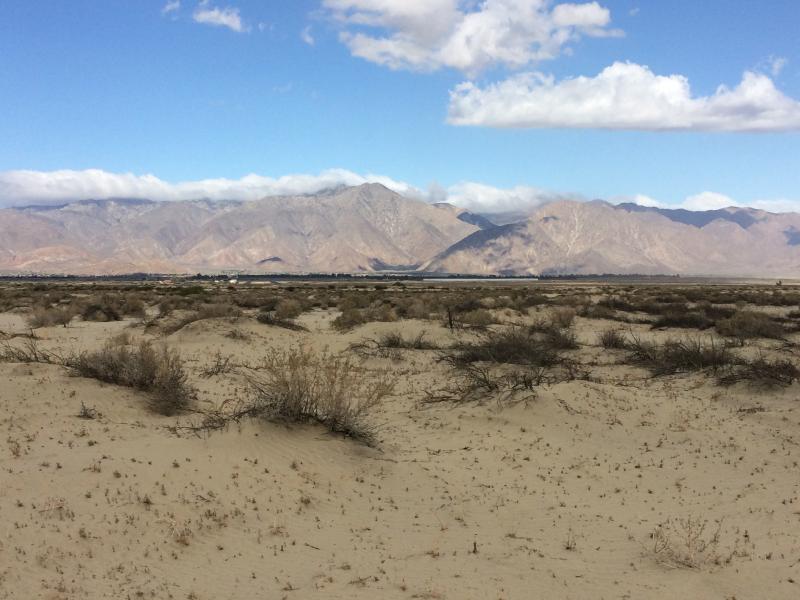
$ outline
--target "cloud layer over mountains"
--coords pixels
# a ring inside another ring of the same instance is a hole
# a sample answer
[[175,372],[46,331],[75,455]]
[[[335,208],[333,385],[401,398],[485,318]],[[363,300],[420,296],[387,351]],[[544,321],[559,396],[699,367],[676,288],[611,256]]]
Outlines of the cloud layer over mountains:
[[[588,200],[580,194],[548,190],[527,185],[502,188],[471,181],[459,182],[448,187],[432,184],[426,190],[384,175],[372,174],[363,175],[344,169],[330,169],[317,174],[297,174],[274,177],[251,174],[238,179],[217,178],[171,183],[150,174],[113,173],[98,169],[49,171],[19,170],[0,172],[0,206],[55,205],[76,201],[115,198],[143,199],[159,201],[196,200],[202,199],[247,201],[282,195],[292,196],[318,193],[323,190],[360,185],[366,183],[379,183],[402,195],[431,202],[447,202],[474,212],[492,213],[529,211],[545,203],[560,200]],[[686,198],[680,205],[670,204],[643,194],[608,199],[613,202],[632,202],[646,206],[685,208],[691,210],[708,210],[731,206],[747,206],[775,212],[800,211],[800,202],[792,199],[766,199],[745,203],[714,191],[704,191]]]

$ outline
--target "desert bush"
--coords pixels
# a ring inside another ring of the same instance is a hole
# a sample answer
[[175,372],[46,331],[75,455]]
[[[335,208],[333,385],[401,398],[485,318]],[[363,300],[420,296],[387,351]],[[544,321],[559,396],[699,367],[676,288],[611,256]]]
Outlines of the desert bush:
[[535,324],[531,326],[531,331],[539,335],[544,344],[549,348],[556,351],[569,350],[573,350],[578,348],[577,338],[575,332],[570,328],[562,328],[552,323],[543,325]]
[[786,332],[781,324],[773,320],[766,314],[754,311],[739,311],[729,318],[718,321],[716,325],[717,332],[721,335],[735,338],[742,343],[747,339],[760,338],[782,339]]
[[746,532],[740,538],[727,535],[723,542],[722,521],[717,521],[714,529],[708,530],[709,521],[687,516],[687,518],[672,518],[658,525],[650,535],[652,545],[651,550],[653,557],[659,562],[669,567],[697,569],[728,564],[736,557],[748,556],[753,546]]
[[154,348],[150,342],[144,341],[137,346],[130,346],[123,340],[111,340],[100,351],[78,353],[66,358],[63,363],[74,375],[89,378],[146,392],[150,395],[150,406],[154,411],[164,415],[172,415],[183,411],[189,407],[195,397],[195,391],[188,383],[182,360],[177,352],[166,347]]
[[278,318],[275,312],[260,312],[256,317],[257,321],[263,324],[278,327],[295,331],[307,331],[307,328],[289,319]]
[[477,340],[461,342],[455,345],[452,351],[444,355],[443,359],[458,367],[465,367],[470,364],[478,362],[489,362],[509,364],[518,364],[538,366],[551,366],[559,363],[559,352],[549,342],[546,334],[521,326],[513,326],[508,328],[487,331],[481,334]]
[[736,308],[729,306],[721,306],[717,304],[712,304],[708,302],[700,302],[695,306],[695,310],[700,311],[710,320],[715,322],[722,319],[729,318],[737,312]]
[[590,298],[584,294],[562,294],[552,300],[554,304],[565,307],[581,308],[591,303]]
[[6,341],[0,342],[0,362],[11,363],[32,363],[55,364],[62,364],[63,360],[61,356],[53,352],[42,349],[38,344],[38,340],[34,337],[29,337],[20,345],[12,344]]
[[28,316],[27,321],[28,325],[32,328],[49,327],[59,325],[67,326],[71,321],[75,315],[74,309],[70,306],[66,307],[60,307],[44,308],[38,307],[34,309],[32,313]]
[[513,296],[514,302],[514,307],[520,312],[524,312],[528,309],[534,306],[541,306],[549,303],[549,299],[544,295],[538,292],[526,293],[522,292]]
[[366,420],[367,414],[393,391],[394,381],[384,375],[372,378],[350,358],[323,353],[317,354],[307,350],[293,349],[285,352],[273,351],[258,369],[259,375],[250,378],[250,384],[259,414],[269,419],[291,422],[314,422],[322,425],[331,432],[343,434],[368,444],[376,442],[376,428]]
[[729,385],[741,382],[745,382],[755,387],[771,388],[781,386],[789,386],[800,377],[800,369],[791,361],[787,359],[779,359],[771,360],[761,355],[751,360],[742,360],[732,366],[718,378],[720,384]]
[[706,340],[698,338],[689,338],[681,340],[668,340],[661,344],[643,341],[636,336],[632,336],[632,340],[626,346],[630,350],[629,359],[632,363],[648,368],[654,375],[664,375],[705,370],[717,371],[734,363],[738,360],[723,342],[710,337]]
[[571,308],[556,308],[550,312],[550,320],[552,324],[563,329],[566,328],[571,327],[577,314],[575,310]]
[[146,309],[145,304],[141,298],[134,296],[126,295],[121,305],[121,313],[126,316],[130,316],[138,318],[144,318],[146,315]]
[[167,335],[175,333],[190,324],[198,321],[210,319],[225,318],[235,319],[241,315],[241,311],[237,307],[230,304],[219,303],[202,305],[199,310],[185,315],[181,318],[174,322],[164,326],[162,331]]
[[585,318],[596,319],[617,320],[619,319],[616,310],[607,306],[600,304],[590,304],[583,307],[580,311],[580,316]]
[[425,339],[425,333],[421,332],[414,337],[408,338],[404,337],[401,331],[394,331],[385,333],[379,336],[376,341],[379,346],[387,348],[422,350],[429,350],[439,348],[435,343]]
[[333,320],[332,325],[336,330],[345,331],[351,329],[359,325],[370,322],[392,322],[397,320],[397,316],[392,307],[386,304],[362,309],[357,309],[353,308],[345,310],[337,318]]
[[280,320],[291,320],[296,318],[301,315],[303,311],[303,307],[297,300],[289,299],[282,299],[276,304],[275,313],[276,318]]
[[89,300],[81,309],[81,316],[84,321],[95,321],[99,322],[118,321],[123,319],[122,303],[119,298],[106,294],[100,296],[96,296]]
[[235,371],[238,367],[231,356],[222,354],[221,351],[217,350],[214,356],[213,362],[201,370],[201,377],[208,378],[230,373]]
[[490,311],[483,308],[478,309],[460,314],[459,317],[460,321],[465,325],[472,327],[486,327],[496,322]]
[[678,311],[670,310],[657,318],[652,324],[652,328],[662,328],[673,327],[677,328],[706,329],[713,325],[713,321],[707,317],[704,313],[689,311]]
[[708,536],[705,531],[708,522],[690,519],[671,519],[657,526],[652,533],[653,553],[658,561],[677,567],[699,568],[705,564],[718,562],[717,547],[719,543],[719,529]]
[[403,349],[412,350],[430,350],[440,348],[435,343],[425,339],[425,333],[421,332],[415,337],[405,338],[401,331],[391,331],[383,334],[374,339],[369,339],[356,343],[350,345],[348,349],[362,356],[374,356],[399,360],[403,357],[398,351]]
[[598,339],[599,342],[602,347],[608,349],[624,349],[626,346],[626,340],[624,335],[618,329],[607,329],[599,334]]
[[490,396],[494,396],[499,404],[507,404],[510,400],[525,401],[535,398],[535,389],[545,381],[545,368],[534,368],[523,370],[514,370],[503,373],[495,373],[490,366],[471,364],[458,371],[458,376],[446,386],[440,389],[426,391],[421,404],[450,403],[454,404],[473,403],[480,403],[484,401]]

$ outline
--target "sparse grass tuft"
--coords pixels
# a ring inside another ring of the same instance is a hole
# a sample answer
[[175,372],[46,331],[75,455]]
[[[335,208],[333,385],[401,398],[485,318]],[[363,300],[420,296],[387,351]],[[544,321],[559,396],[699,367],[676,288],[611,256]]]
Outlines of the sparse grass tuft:
[[626,339],[622,332],[616,329],[607,329],[599,334],[598,339],[599,342],[602,347],[608,349],[622,349],[626,348]]

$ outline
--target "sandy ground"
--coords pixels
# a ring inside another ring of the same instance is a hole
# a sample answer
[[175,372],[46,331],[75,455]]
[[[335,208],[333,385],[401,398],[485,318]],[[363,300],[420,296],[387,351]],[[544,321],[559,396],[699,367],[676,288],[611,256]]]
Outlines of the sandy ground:
[[[592,346],[580,349],[582,360],[592,362],[599,382],[574,381],[544,388],[533,401],[512,405],[420,406],[423,392],[444,385],[451,373],[430,351],[403,351],[403,360],[368,359],[370,369],[388,369],[400,378],[395,394],[371,417],[380,424],[380,448],[373,449],[310,427],[252,422],[204,437],[175,429],[176,419],[152,415],[137,392],[70,376],[58,366],[0,364],[0,599],[140,598],[247,599],[258,598],[428,598],[445,599],[616,598],[785,599],[800,598],[800,418],[797,387],[763,394],[743,388],[720,388],[701,377],[647,378],[644,371],[614,364],[621,355]],[[380,331],[428,332],[429,338],[449,342],[450,332],[428,322],[371,323],[343,335],[330,329],[332,314],[319,311],[300,318],[310,332],[294,332],[246,321],[234,325],[224,320],[198,322],[167,338],[186,360],[205,407],[246,392],[244,380],[235,374],[207,379],[198,376],[216,351],[254,361],[271,349],[299,345],[337,352]],[[709,520],[703,539],[720,532],[712,551],[721,558],[692,568],[673,564],[654,552],[653,529],[668,519]],[[129,323],[74,323],[71,327],[39,330],[49,348],[92,348],[127,328]],[[596,332],[610,323],[578,319],[579,339],[593,345]],[[0,331],[25,331],[20,315],[0,314]],[[77,418],[81,402],[100,413],[94,421]],[[224,335],[234,327],[250,335],[249,340],[232,340]]]

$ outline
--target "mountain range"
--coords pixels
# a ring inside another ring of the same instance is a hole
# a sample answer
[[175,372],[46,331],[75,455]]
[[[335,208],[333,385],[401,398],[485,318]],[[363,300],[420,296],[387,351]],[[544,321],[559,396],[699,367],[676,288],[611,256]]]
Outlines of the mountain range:
[[443,203],[431,204],[395,193],[378,183],[335,189],[312,195],[269,197],[252,202],[208,201],[155,202],[143,199],[113,199],[78,201],[58,206],[34,206],[0,209],[0,272],[99,274],[140,272],[187,273],[240,269],[249,272],[340,272],[411,271],[504,275],[543,274],[663,274],[800,277],[800,213],[771,213],[749,208],[692,211],[603,202],[557,201],[537,207],[510,223]]

